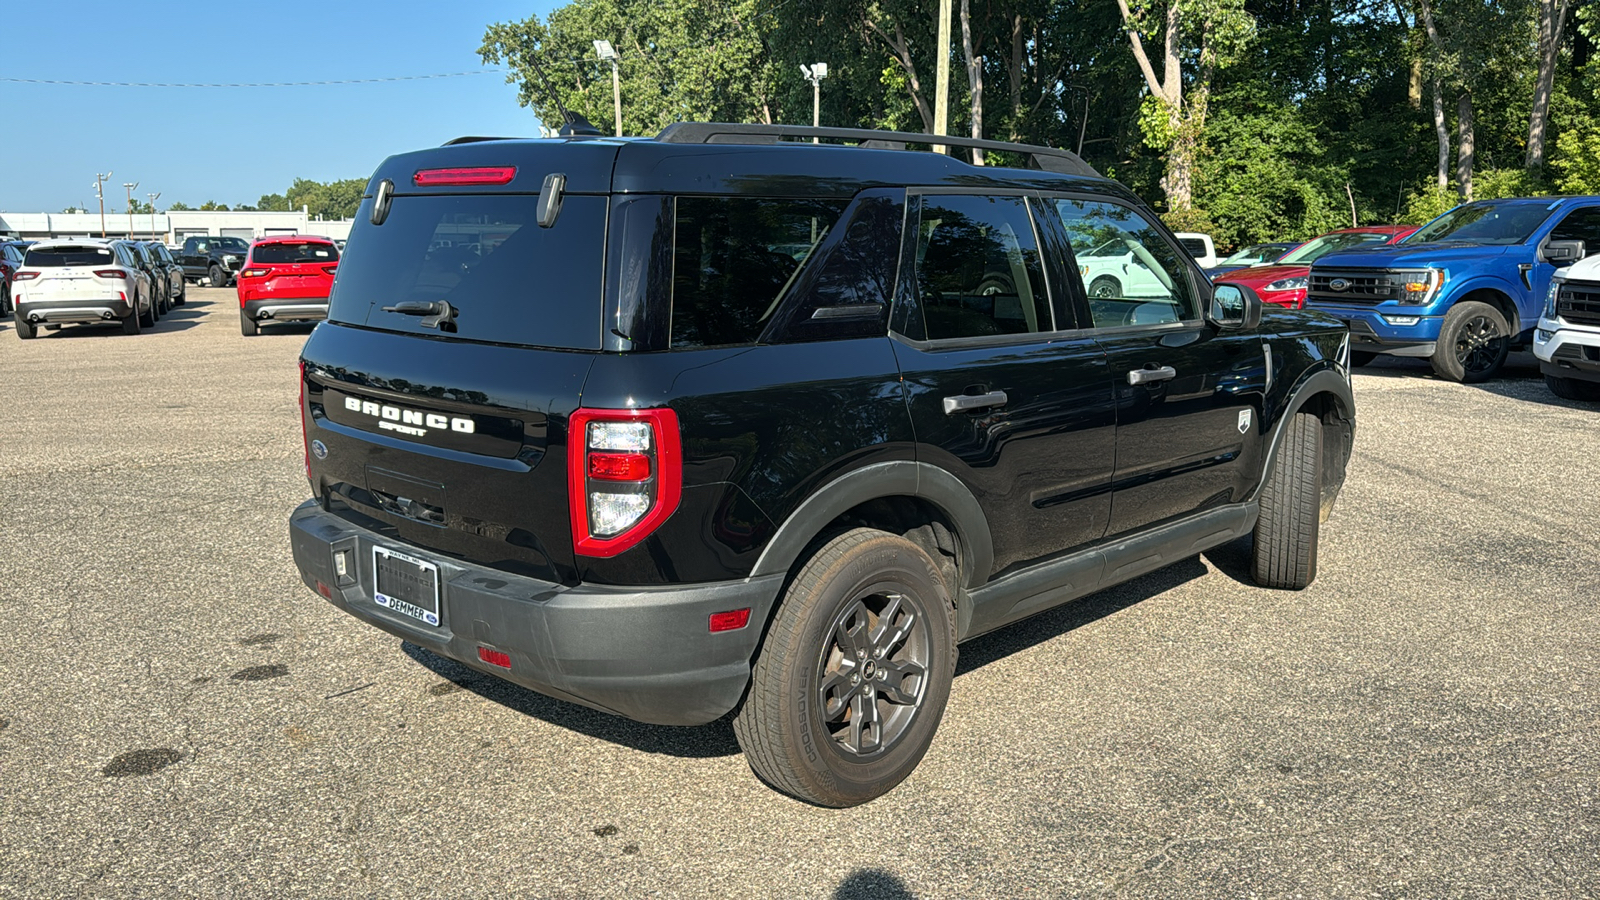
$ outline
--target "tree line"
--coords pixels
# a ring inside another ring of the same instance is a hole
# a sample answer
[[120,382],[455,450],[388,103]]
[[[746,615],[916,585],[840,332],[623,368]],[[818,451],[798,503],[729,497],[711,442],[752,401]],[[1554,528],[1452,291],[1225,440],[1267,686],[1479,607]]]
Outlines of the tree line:
[[[311,217],[326,219],[348,219],[353,217],[362,197],[367,182],[365,178],[321,182],[298,177],[285,192],[262,195],[255,204],[230,205],[209,200],[194,208],[180,201],[171,203],[165,211],[293,211],[305,208]],[[128,211],[137,214],[150,214],[156,211],[150,203],[134,198]],[[63,211],[68,212],[87,211],[74,206]]]
[[[954,0],[949,132],[1069,148],[1152,203],[1174,227],[1212,232],[1222,244],[1305,238],[1338,226],[1423,221],[1464,199],[1543,193],[1600,193],[1600,66],[1592,57],[1600,4],[1554,0]],[[489,25],[479,52],[485,63],[506,65],[521,101],[547,122],[561,122],[557,101],[609,132],[614,128],[610,63],[598,59],[591,42],[608,39],[619,53],[624,134],[649,134],[680,120],[810,124],[814,95],[799,66],[827,61],[820,111],[822,124],[933,132],[937,3],[909,0],[575,0],[547,16]],[[993,153],[976,155],[975,162],[1008,162]]]

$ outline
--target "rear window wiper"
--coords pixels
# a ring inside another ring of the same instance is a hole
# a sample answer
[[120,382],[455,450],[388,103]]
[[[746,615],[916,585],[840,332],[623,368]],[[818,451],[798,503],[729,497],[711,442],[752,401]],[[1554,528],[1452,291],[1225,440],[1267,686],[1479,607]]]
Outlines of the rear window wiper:
[[381,307],[383,311],[425,317],[418,323],[424,327],[436,327],[445,332],[454,332],[456,328],[454,319],[458,311],[446,301],[405,301],[392,306]]

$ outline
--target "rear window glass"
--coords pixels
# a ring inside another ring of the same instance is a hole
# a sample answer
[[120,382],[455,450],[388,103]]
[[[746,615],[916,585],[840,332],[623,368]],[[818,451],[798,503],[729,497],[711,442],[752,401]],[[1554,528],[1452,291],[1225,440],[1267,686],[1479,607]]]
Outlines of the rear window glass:
[[446,301],[455,311],[456,338],[571,349],[599,349],[607,203],[604,197],[568,195],[552,228],[537,225],[535,195],[476,195],[398,196],[382,226],[370,224],[371,201],[364,201],[342,260],[330,302],[330,320],[435,336],[441,331],[420,325],[421,317],[382,310],[402,303]]
[[253,262],[267,264],[330,263],[338,260],[338,251],[331,243],[313,242],[288,243],[287,241],[256,245],[251,252]]
[[848,204],[844,201],[802,199],[678,197],[676,205],[671,343],[675,348],[753,343],[767,326],[797,274]]
[[24,265],[38,267],[61,267],[115,264],[116,261],[111,250],[103,247],[82,247],[59,246],[46,248],[32,248],[28,250]]
[[1193,238],[1181,238],[1180,241],[1190,255],[1197,258],[1207,255],[1207,249],[1204,241]]

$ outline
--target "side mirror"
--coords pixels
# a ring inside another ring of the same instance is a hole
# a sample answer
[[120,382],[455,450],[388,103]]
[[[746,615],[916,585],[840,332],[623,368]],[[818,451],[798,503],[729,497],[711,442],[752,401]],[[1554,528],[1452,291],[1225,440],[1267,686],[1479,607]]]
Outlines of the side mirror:
[[1565,266],[1583,259],[1586,254],[1586,243],[1581,240],[1547,240],[1540,249],[1539,254],[1541,260],[1557,266]]
[[1249,287],[1233,283],[1214,284],[1207,312],[1207,320],[1219,329],[1232,330],[1249,330],[1258,327],[1261,321],[1263,304],[1258,295]]

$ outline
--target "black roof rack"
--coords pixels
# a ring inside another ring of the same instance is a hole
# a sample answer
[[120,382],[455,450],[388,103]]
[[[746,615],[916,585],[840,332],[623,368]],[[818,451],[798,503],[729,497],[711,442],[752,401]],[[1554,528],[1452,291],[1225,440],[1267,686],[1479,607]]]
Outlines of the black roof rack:
[[851,128],[750,124],[684,122],[668,125],[655,139],[667,143],[701,144],[720,143],[778,143],[785,140],[817,138],[856,142],[861,148],[903,150],[911,143],[1012,152],[1027,157],[1032,167],[1043,171],[1100,178],[1098,173],[1073,152],[1048,147],[954,136]]
[[462,136],[446,142],[443,146],[448,146],[488,141],[509,140],[515,140],[519,138],[514,138],[498,136]]

